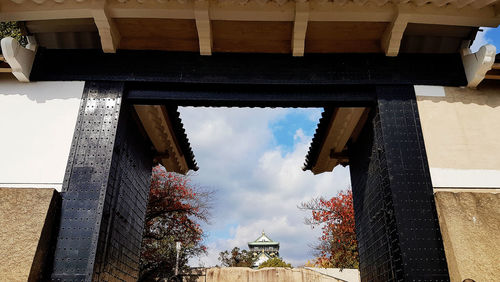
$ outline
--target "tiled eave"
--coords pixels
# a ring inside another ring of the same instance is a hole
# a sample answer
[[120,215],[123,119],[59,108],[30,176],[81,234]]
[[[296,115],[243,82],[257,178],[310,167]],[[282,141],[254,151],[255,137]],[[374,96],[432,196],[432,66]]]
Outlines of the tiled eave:
[[357,107],[355,108],[345,107],[339,108],[326,108],[322,114],[305,160],[303,171],[310,170],[315,174],[331,171],[339,164],[343,165],[347,165],[349,161],[347,153],[347,147],[349,140],[355,141],[365,123],[368,116],[369,109],[364,107]]
[[304,171],[311,170],[316,163],[322,146],[326,137],[328,133],[328,129],[334,113],[334,108],[325,108],[321,115],[321,117],[317,125],[315,133],[313,137],[307,154],[305,158],[305,162],[303,168]]
[[156,151],[155,159],[165,167],[169,171],[185,174],[190,170],[198,170],[197,165],[180,117],[177,107],[168,107],[161,105],[134,105],[135,109],[144,128]]
[[248,244],[249,246],[253,246],[266,245],[279,246],[279,242],[249,242]]

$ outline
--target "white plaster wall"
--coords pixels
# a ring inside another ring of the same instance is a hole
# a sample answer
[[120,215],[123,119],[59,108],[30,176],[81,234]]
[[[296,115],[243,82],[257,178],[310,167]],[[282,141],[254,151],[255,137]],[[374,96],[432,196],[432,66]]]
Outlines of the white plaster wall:
[[500,87],[496,85],[483,83],[477,90],[468,88],[432,86],[415,86],[417,101],[432,181],[434,188],[500,188]]
[[0,187],[23,188],[21,187],[54,188],[60,191],[62,184],[77,117],[81,97],[83,90],[84,82],[44,82],[18,83],[11,74],[0,75]]

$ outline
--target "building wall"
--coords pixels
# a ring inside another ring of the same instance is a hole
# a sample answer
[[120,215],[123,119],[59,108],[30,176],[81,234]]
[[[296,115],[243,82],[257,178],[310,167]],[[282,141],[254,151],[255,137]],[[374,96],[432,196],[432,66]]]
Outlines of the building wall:
[[84,82],[44,82],[18,83],[11,74],[1,74],[0,80],[0,187],[17,188],[21,187],[36,188],[54,188],[60,191],[62,185],[82,93]]
[[477,90],[467,88],[420,86],[415,87],[419,111],[433,186],[440,227],[451,281],[462,281],[468,278],[477,281],[495,281],[500,270],[499,265],[498,246],[500,230],[499,218],[500,176],[500,86],[490,82],[483,82]]
[[[265,268],[256,270],[245,267],[225,267],[221,268],[215,267],[211,268],[205,269],[205,275],[200,276],[195,280],[198,282],[222,282],[245,281],[256,281],[279,282],[289,281],[292,282],[304,282],[308,281],[325,282],[338,282],[345,281],[329,275],[328,274],[303,268]],[[194,276],[187,276],[191,278]]]
[[484,84],[477,90],[467,88],[449,87],[417,86],[415,88],[426,149],[434,188],[500,188],[500,86]]

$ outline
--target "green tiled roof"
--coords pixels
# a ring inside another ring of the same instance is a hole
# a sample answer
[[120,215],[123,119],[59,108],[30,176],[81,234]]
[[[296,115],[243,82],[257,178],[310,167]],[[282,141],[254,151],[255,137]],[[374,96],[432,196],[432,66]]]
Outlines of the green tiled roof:
[[[249,246],[268,245],[267,246],[271,245],[276,246],[274,245],[279,245],[279,242],[275,242],[266,235],[263,231],[261,236],[256,239],[255,241],[251,242],[248,243]],[[263,237],[267,239],[266,241],[258,241]],[[270,241],[267,241],[268,240]]]

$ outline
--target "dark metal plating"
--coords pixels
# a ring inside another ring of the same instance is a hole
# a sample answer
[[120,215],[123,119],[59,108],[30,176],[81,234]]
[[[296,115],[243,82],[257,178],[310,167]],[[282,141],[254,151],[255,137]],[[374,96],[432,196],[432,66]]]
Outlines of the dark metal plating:
[[448,272],[434,201],[433,193],[414,92],[412,86],[385,86],[377,89],[378,103],[375,113],[365,127],[357,143],[350,145],[350,168],[353,192],[357,235],[360,258],[360,269],[362,281],[449,281]]

